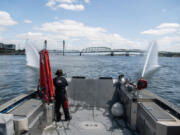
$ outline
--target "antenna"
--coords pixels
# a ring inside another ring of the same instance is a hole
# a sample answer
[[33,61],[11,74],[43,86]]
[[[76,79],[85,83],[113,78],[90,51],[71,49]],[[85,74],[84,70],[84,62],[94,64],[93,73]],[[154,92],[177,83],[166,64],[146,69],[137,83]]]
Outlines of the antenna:
[[44,43],[44,48],[47,49],[47,40],[45,40]]
[[65,45],[65,40],[63,40],[63,55],[64,57],[64,53]]

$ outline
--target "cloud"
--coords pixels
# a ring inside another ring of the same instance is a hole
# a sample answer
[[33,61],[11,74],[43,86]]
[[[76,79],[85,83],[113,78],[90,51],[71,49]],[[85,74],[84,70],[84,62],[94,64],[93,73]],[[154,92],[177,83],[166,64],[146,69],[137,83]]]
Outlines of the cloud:
[[6,26],[18,24],[17,22],[12,19],[9,13],[4,11],[0,11],[0,25],[2,26]]
[[24,41],[29,41],[27,42],[31,43],[36,46],[36,48],[40,50],[41,49],[44,47],[44,41],[47,40],[48,42],[48,49],[59,49],[59,39],[63,39],[65,38],[60,35],[56,34],[57,35],[50,34],[46,34],[39,32],[26,32],[28,33],[24,33],[18,34],[16,35],[16,39],[18,39],[17,42],[18,40],[18,44],[22,44],[23,48],[26,46],[26,42]]
[[42,37],[44,35],[42,33],[38,32],[35,33],[31,32],[26,32],[28,33],[22,33],[17,35],[16,37],[21,38],[31,38]]
[[80,11],[84,10],[84,6],[81,4],[76,5],[72,4],[61,4],[56,7],[58,7],[68,10]]
[[171,28],[167,28],[169,29],[158,29],[154,30],[154,29],[147,30],[142,32],[142,34],[156,35],[161,35],[170,34],[175,32],[178,30]]
[[146,31],[141,32],[141,34],[157,35],[162,35],[175,33],[180,31],[180,24],[174,23],[163,23],[161,24],[154,29],[144,30]]
[[46,34],[39,32],[29,32],[25,33],[18,34],[17,33],[16,38],[27,40],[25,39],[39,40],[43,41],[46,40],[57,40],[63,38],[61,39],[65,38],[57,34],[56,35],[50,34]]
[[176,52],[180,52],[180,35],[176,35],[178,36],[167,36],[163,37],[158,40],[159,45],[159,49],[162,51],[169,51]]
[[56,0],[57,2],[68,3],[72,3],[78,1],[76,0]]
[[38,32],[31,32],[19,34],[18,33],[17,38],[23,39],[27,39],[27,38],[35,40],[39,40],[43,41],[43,40],[47,39],[49,44],[51,44],[51,48],[56,47],[53,49],[59,49],[59,45],[61,40],[66,40],[68,47],[68,49],[78,49],[80,50],[87,47],[92,47],[92,46],[96,47],[103,46],[112,48],[116,49],[123,48],[132,48],[136,47],[136,43],[125,38],[116,33],[110,33],[105,29],[100,27],[96,27],[88,26],[81,22],[79,22],[72,20],[60,20],[62,21],[57,21],[45,23],[34,29]]
[[90,0],[83,0],[87,3],[90,3]]
[[84,3],[90,3],[90,0],[48,0],[48,3],[47,1],[46,6],[50,7],[51,9],[55,10],[59,8],[62,8],[66,10],[79,11],[83,11],[85,8],[83,4]]
[[151,29],[141,32],[141,34],[152,35],[156,36],[156,38],[158,42],[159,46],[159,50],[161,51],[165,51],[180,52],[180,24],[176,23],[163,23],[158,26],[157,26],[153,29]]
[[106,31],[105,29],[99,27],[95,27],[85,26],[83,23],[72,20],[64,20],[60,21],[56,21],[42,24],[38,29],[39,30],[47,32],[64,33],[62,34],[69,36],[67,37],[76,36],[84,36],[88,34],[89,36],[92,32],[92,35],[94,35],[94,33],[102,33]]
[[[48,41],[48,49],[62,49],[62,40],[66,40],[66,48],[69,49],[80,50],[84,48],[91,47],[109,47],[113,49],[145,49],[148,44],[149,40],[145,39],[144,39],[133,41],[124,37],[117,33],[111,33],[109,32],[105,29],[101,27],[90,26],[85,24],[84,23],[73,20],[58,20],[60,21],[55,21],[44,23],[39,26],[38,26],[33,30],[36,32],[30,32],[18,34],[16,37],[17,39],[24,40],[28,39],[33,40],[36,45],[42,48],[44,39]],[[167,51],[180,52],[180,33],[176,32],[171,32],[170,34],[170,29],[174,30],[175,29],[179,29],[179,24],[175,23],[162,23],[162,24],[158,26],[151,30],[157,30],[161,29],[162,34],[163,33],[167,33],[168,32],[162,30],[168,30],[169,35],[168,33],[164,36],[160,34],[153,34],[157,36],[156,38],[158,42],[159,47],[159,51]]]
[[51,7],[49,8],[53,8],[56,4],[56,1],[54,0],[49,0],[46,4],[46,6]]
[[[0,32],[6,31],[7,29],[6,28],[7,26],[11,26],[19,23],[15,21],[11,18],[11,17],[9,13],[4,11],[0,11]],[[0,41],[1,40],[4,38],[0,37]]]
[[23,23],[25,23],[29,24],[32,23],[32,21],[27,19],[23,21],[25,22]]
[[160,29],[165,28],[180,28],[180,24],[174,23],[163,23],[158,26],[156,27]]

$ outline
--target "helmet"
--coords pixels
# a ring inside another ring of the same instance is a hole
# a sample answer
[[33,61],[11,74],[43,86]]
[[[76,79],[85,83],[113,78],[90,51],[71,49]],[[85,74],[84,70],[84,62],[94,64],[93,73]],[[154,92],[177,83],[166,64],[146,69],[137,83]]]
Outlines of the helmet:
[[62,69],[58,69],[55,74],[55,75],[60,76],[64,75],[63,74],[63,70]]
[[119,75],[118,79],[121,80],[123,77],[124,79],[124,74],[120,74],[122,75]]

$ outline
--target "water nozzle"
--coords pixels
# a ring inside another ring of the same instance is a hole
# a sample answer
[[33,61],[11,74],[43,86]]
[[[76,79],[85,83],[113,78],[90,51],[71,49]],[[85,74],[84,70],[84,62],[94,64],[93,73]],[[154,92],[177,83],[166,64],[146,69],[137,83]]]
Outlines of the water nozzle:
[[146,80],[143,78],[142,78],[138,80],[137,85],[138,90],[141,90],[147,88],[147,80]]

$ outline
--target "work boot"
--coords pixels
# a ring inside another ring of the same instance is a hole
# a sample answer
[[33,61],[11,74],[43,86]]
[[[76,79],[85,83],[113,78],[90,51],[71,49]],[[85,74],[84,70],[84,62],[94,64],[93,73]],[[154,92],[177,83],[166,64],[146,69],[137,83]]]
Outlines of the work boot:
[[72,118],[73,117],[69,115],[68,117],[65,117],[65,121],[70,121]]
[[56,122],[60,122],[61,120],[61,118],[56,118],[55,120]]
[[73,119],[72,118],[69,112],[69,109],[68,108],[64,108],[65,120],[66,121]]
[[60,122],[61,121],[61,117],[59,117],[55,119],[56,122]]
[[55,121],[57,122],[61,121],[61,113],[58,112],[56,115],[56,117]]

